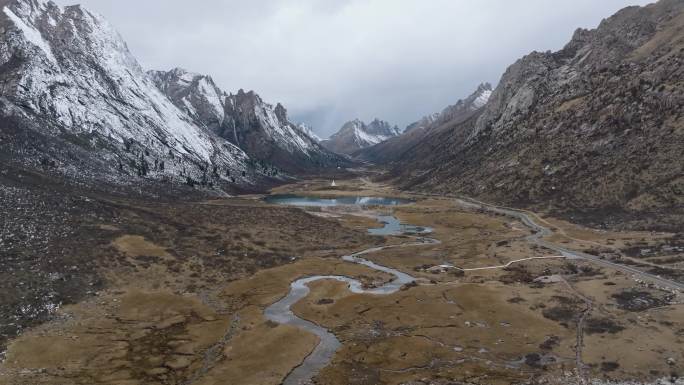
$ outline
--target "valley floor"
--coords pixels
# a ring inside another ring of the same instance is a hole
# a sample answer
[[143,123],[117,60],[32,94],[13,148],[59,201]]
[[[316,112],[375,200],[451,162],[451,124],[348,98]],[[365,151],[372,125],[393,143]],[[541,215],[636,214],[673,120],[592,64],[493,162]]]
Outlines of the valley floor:
[[[662,277],[676,287],[666,287],[643,276],[589,260],[569,259],[527,240],[533,231],[517,219],[459,203],[455,199],[404,194],[362,178],[338,182],[332,189],[329,181],[308,181],[275,189],[273,193],[292,193],[323,196],[394,196],[414,199],[416,204],[393,207],[299,209],[264,204],[258,195],[193,203],[161,203],[73,197],[71,205],[60,212],[69,231],[37,249],[33,243],[19,239],[6,249],[2,303],[5,353],[0,368],[0,384],[24,385],[45,384],[211,384],[278,385],[317,347],[317,337],[297,328],[266,320],[263,310],[289,293],[291,281],[314,275],[348,276],[374,288],[393,279],[389,274],[340,260],[341,256],[369,248],[412,242],[408,236],[371,237],[366,229],[382,226],[371,215],[389,213],[408,224],[433,228],[438,244],[390,248],[363,256],[370,261],[408,273],[419,280],[391,295],[352,294],[342,282],[328,280],[313,282],[310,295],[292,307],[296,315],[332,331],[342,344],[330,364],[313,379],[316,384],[575,384],[608,381],[652,382],[684,375],[684,298],[675,285],[684,284],[684,242],[676,234],[595,231],[552,218],[534,217],[553,231],[546,241]],[[43,252],[40,262],[28,257]],[[29,211],[10,213],[19,219]]]

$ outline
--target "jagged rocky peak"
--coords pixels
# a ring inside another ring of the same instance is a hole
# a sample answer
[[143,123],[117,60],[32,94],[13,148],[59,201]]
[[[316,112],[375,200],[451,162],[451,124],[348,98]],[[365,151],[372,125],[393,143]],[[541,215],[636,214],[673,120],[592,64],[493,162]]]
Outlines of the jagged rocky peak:
[[287,111],[283,105],[279,103],[275,106],[275,110],[276,116],[281,124],[285,124],[289,123],[288,118]]
[[266,102],[255,92],[241,89],[235,94],[228,94],[219,88],[209,76],[192,73],[181,69],[174,69],[168,72],[160,71],[153,71],[149,73],[159,89],[179,108],[187,112],[197,123],[242,149],[250,156],[260,161],[275,165],[287,171],[293,171],[315,167],[327,167],[336,164],[338,159],[321,146],[305,132],[289,121],[287,109],[279,102],[274,106]]
[[215,83],[210,76],[194,73],[178,67],[169,71],[148,71],[148,75],[160,90],[179,108],[192,117],[195,121],[215,130],[222,125],[225,117],[224,107],[226,95]]
[[296,126],[301,130],[299,131],[301,131],[317,142],[319,143],[323,140],[313,131],[313,129],[310,125],[303,123],[301,123]]
[[[346,132],[365,133],[377,137],[377,139],[385,140],[390,137],[399,135],[399,129],[396,125],[394,126],[387,122],[376,118],[368,124],[357,118],[344,124],[338,133],[338,134]],[[338,135],[336,134],[332,136]]]
[[[0,118],[15,132],[5,149],[9,158],[25,167],[40,167],[41,162],[55,165],[54,172],[80,179],[127,183],[139,177],[216,185],[222,182],[252,184],[258,177],[248,172],[247,154],[199,125],[187,109],[177,107],[157,86],[154,79],[144,72],[117,31],[102,17],[79,6],[61,7],[52,2],[32,0],[14,0],[1,2],[0,27],[4,32],[0,38]],[[229,169],[238,178],[226,178]],[[20,136],[31,137],[29,141],[18,141]],[[217,170],[209,176],[207,170]],[[29,152],[34,156],[21,156]],[[214,113],[221,115],[216,107]]]
[[367,125],[366,130],[369,134],[387,137],[398,136],[400,133],[398,126],[393,126],[389,123],[376,118],[371,122]]
[[570,41],[557,55],[564,58],[572,58],[580,66],[588,66],[595,70],[612,65],[625,58],[652,38],[657,31],[663,29],[663,20],[671,20],[675,16],[680,13],[684,4],[681,0],[661,0],[656,3],[644,7],[634,6],[624,8],[612,16],[604,19],[596,29],[589,30],[585,29],[578,29]]
[[[533,52],[519,60],[507,69],[503,76],[474,132],[473,136],[490,129],[497,133],[518,129],[520,120],[529,114],[543,98],[574,100],[595,91],[595,84],[586,80],[590,77],[597,78],[596,73],[603,74],[614,73],[614,79],[631,65],[636,73],[636,68],[658,49],[670,50],[678,47],[676,40],[681,38],[681,14],[684,9],[684,2],[680,0],[662,0],[656,3],[641,7],[628,7],[603,20],[597,28],[592,30],[578,29],[568,44],[559,52]],[[649,81],[653,83],[664,82],[664,73],[648,71],[654,75]]]
[[454,120],[460,119],[486,106],[493,92],[492,84],[486,82],[480,84],[477,88],[471,95],[464,99],[458,100],[456,104],[447,107],[441,112],[425,116],[418,121],[409,125],[405,130],[406,133],[418,130],[429,130]]
[[0,60],[2,64],[3,96],[16,108],[14,112],[32,115],[50,121],[48,127],[73,133],[97,135],[121,144],[132,141],[143,144],[152,152],[181,154],[197,161],[208,162],[221,158],[226,162],[234,163],[233,150],[218,154],[217,143],[204,132],[194,125],[187,115],[171,104],[147,77],[119,34],[105,19],[79,6],[60,7],[51,2],[32,0],[13,0],[5,3],[0,21],[5,33],[0,44]]
[[220,135],[236,144],[258,159],[270,162],[278,162],[293,170],[316,167],[329,167],[339,165],[342,159],[321,146],[317,141],[289,120],[287,111],[282,104],[273,105],[266,103],[253,91],[247,92],[241,90],[235,95],[229,95],[225,105],[226,121],[222,127]]
[[474,97],[471,104],[472,108],[478,109],[484,107],[488,102],[492,94],[493,90],[491,83],[483,83],[478,86],[478,88],[474,94],[470,96],[467,100],[468,100]]
[[437,120],[437,122],[444,123],[467,111],[475,111],[480,109],[487,105],[493,92],[493,89],[490,83],[481,83],[476,90],[471,95],[464,99],[460,100],[455,104],[444,109]]
[[439,134],[439,132],[459,124],[477,114],[487,105],[492,94],[492,86],[488,83],[481,83],[473,93],[466,98],[459,100],[456,104],[449,106],[440,112],[425,116],[418,121],[407,126],[402,135],[396,136],[380,143],[358,151],[353,154],[357,158],[380,164],[394,163],[404,157],[408,150],[421,143],[429,136]]
[[419,120],[409,125],[405,128],[404,133],[408,133],[417,130],[421,130],[426,128],[433,124],[439,117],[441,113],[433,113],[425,116]]
[[364,148],[372,146],[385,141],[401,134],[397,125],[393,126],[387,122],[376,118],[371,123],[367,124],[359,119],[352,120],[344,124],[341,129],[327,140],[323,142],[323,145],[332,151],[344,154],[350,154]]

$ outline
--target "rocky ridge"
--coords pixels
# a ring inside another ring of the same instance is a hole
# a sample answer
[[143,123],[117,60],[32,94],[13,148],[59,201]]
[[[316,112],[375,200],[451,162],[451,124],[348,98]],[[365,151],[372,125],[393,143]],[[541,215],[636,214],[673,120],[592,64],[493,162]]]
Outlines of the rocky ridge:
[[428,137],[408,152],[401,163],[394,166],[392,173],[405,188],[443,193],[460,193],[502,203],[524,206],[543,206],[549,210],[597,225],[642,227],[664,229],[681,229],[681,217],[684,204],[684,165],[681,150],[684,146],[684,123],[682,116],[684,101],[684,76],[681,57],[684,50],[684,2],[677,0],[663,0],[644,7],[629,7],[606,19],[594,30],[578,30],[565,48],[557,52],[533,52],[508,68],[487,104],[480,113],[440,134]]
[[400,135],[399,127],[390,125],[388,122],[376,119],[367,124],[359,119],[345,123],[339,131],[328,139],[321,143],[330,150],[342,154],[351,154],[361,149],[369,147],[385,141],[396,136]]
[[354,153],[355,157],[376,163],[385,164],[399,161],[405,156],[406,152],[424,140],[430,135],[443,130],[447,130],[471,117],[486,105],[492,93],[492,86],[488,83],[482,83],[471,95],[446,108],[441,112],[426,116],[420,120],[407,126],[403,134],[367,148],[362,149]]
[[220,137],[242,149],[251,157],[261,162],[292,172],[298,172],[313,168],[335,167],[343,160],[322,147],[312,135],[311,131],[289,121],[286,108],[280,104],[274,106],[263,101],[261,97],[253,91],[247,92],[241,90],[234,94],[229,94],[217,87],[211,77],[193,73],[177,68],[167,72],[159,71],[149,71],[150,75],[159,89],[180,109],[193,118],[198,125],[204,126]]
[[324,149],[288,120],[284,107],[267,105],[254,93],[227,95],[208,77],[175,70],[165,73],[148,73],[143,70],[115,29],[102,17],[78,5],[63,7],[46,0],[1,0],[0,5],[0,91],[0,156],[6,166],[48,174],[80,184],[122,186],[142,191],[160,184],[186,185],[222,191],[248,190],[283,176],[282,170],[293,172],[336,165],[339,158]]

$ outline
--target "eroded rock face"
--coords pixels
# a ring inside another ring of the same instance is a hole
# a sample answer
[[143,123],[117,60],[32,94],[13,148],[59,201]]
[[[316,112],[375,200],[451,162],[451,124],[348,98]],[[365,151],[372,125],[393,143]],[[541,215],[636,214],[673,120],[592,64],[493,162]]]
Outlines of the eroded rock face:
[[172,100],[175,105],[193,118],[197,124],[205,126],[220,137],[229,141],[243,150],[251,157],[260,162],[266,167],[273,167],[295,172],[304,170],[336,166],[344,161],[321,146],[316,139],[311,136],[312,132],[290,122],[285,107],[279,103],[274,106],[263,101],[258,94],[241,90],[234,94],[229,94],[218,88],[209,76],[191,73],[181,69],[174,69],[168,72],[160,71],[153,71],[149,74],[154,80],[158,88]]
[[220,90],[209,76],[194,74],[178,69],[167,72],[144,72],[117,31],[102,17],[80,6],[61,7],[52,2],[43,0],[2,0],[0,4],[0,126],[1,159],[20,168],[51,173],[77,182],[96,186],[105,185],[133,187],[142,191],[141,182],[153,187],[161,182],[226,190],[247,190],[282,175],[279,171],[297,171],[312,168],[336,166],[339,158],[324,149],[295,125],[288,122],[285,107],[267,105],[256,94],[243,92],[231,96]]
[[578,30],[569,44],[559,52],[533,53],[519,60],[506,71],[487,104],[477,115],[445,131],[429,136],[404,156],[406,160],[393,170],[407,188],[453,193],[457,192],[511,204],[532,205],[550,201],[552,209],[575,214],[596,224],[609,224],[614,219],[636,219],[635,226],[681,228],[684,185],[682,151],[684,147],[684,124],[681,113],[684,102],[684,89],[681,57],[684,47],[684,3],[676,0],[662,0],[655,5],[627,8],[607,19],[595,30]]
[[149,75],[156,85],[175,105],[193,118],[198,124],[202,124],[212,130],[216,130],[223,124],[225,116],[224,107],[226,96],[224,92],[218,88],[211,77],[189,72],[179,68],[168,71],[147,71]]
[[228,181],[218,173],[214,176],[206,170],[231,170],[241,176],[233,183],[252,184],[259,177],[247,175],[247,156],[243,151],[197,124],[185,113],[174,106],[146,75],[114,28],[100,16],[79,6],[59,7],[55,3],[41,0],[10,0],[2,2],[0,16],[0,78],[2,82],[0,114],[2,118],[3,150],[10,158],[29,168],[51,165],[51,169],[81,181],[97,180],[109,183],[130,183],[139,178],[158,180],[193,181],[219,184]]

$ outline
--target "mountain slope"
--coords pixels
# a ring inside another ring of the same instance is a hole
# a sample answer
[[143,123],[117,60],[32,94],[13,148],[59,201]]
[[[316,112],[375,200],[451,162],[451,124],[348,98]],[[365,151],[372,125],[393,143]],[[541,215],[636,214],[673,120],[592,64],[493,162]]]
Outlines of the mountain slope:
[[441,113],[437,113],[427,116],[408,126],[403,134],[389,139],[376,145],[356,151],[353,155],[358,158],[380,164],[384,164],[398,161],[405,157],[405,153],[424,140],[427,136],[442,130],[446,130],[461,123],[471,117],[487,103],[492,92],[492,86],[488,83],[482,83],[475,92],[468,97],[459,101],[455,104],[444,109]]
[[662,0],[656,4],[643,7],[630,7],[605,20],[594,30],[578,30],[565,49],[554,53],[532,53],[508,68],[482,113],[449,130],[449,135],[430,137],[411,150],[392,172],[405,188],[447,193],[462,193],[508,204],[525,205],[550,205],[549,209],[597,224],[604,224],[631,219],[634,226],[681,229],[684,201],[684,161],[682,155],[684,144],[684,122],[682,118],[684,91],[681,53],[684,49],[684,2],[677,0]]
[[218,88],[210,77],[191,73],[181,69],[175,69],[167,72],[150,70],[149,74],[159,88],[178,107],[194,119],[197,124],[208,127],[211,131],[242,149],[252,158],[288,171],[295,172],[316,168],[337,166],[343,160],[323,147],[303,129],[289,121],[286,109],[280,104],[273,106],[264,102],[256,93],[240,91],[234,95],[230,95]]
[[2,158],[20,167],[39,169],[83,181],[96,180],[119,184],[136,184],[138,179],[174,181],[192,184],[253,184],[260,176],[249,169],[247,155],[240,149],[197,124],[185,113],[177,108],[157,88],[130,53],[125,43],[109,23],[101,17],[79,6],[60,7],[51,2],[39,0],[5,0],[1,2],[0,25],[4,32],[0,41],[0,118],[2,137]]
[[339,131],[328,139],[321,143],[330,150],[342,154],[351,154],[361,149],[372,146],[387,140],[400,134],[398,127],[392,127],[388,122],[375,119],[371,123],[367,124],[358,119],[345,123]]
[[313,131],[313,130],[309,125],[302,123],[301,123],[297,125],[300,131],[301,131],[314,140],[319,143],[323,140]]

